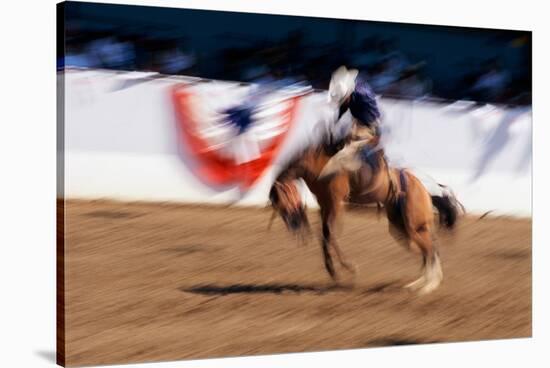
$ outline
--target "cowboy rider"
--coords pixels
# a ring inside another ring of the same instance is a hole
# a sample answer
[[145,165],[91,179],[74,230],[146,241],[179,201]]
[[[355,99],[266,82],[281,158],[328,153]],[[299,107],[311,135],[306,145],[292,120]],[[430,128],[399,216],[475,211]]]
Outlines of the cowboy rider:
[[[348,70],[344,65],[335,71],[332,75],[329,87],[329,103],[334,104],[339,107],[339,113],[338,120],[348,109],[352,117],[352,125],[351,130],[348,136],[349,139],[345,147],[338,152],[332,161],[338,161],[338,165],[328,164],[325,168],[332,172],[337,167],[344,167],[351,171],[356,171],[359,167],[358,159],[370,163],[371,153],[375,151],[379,142],[381,134],[380,127],[380,119],[381,115],[374,92],[368,83],[364,75],[353,69]],[[325,171],[321,176],[324,176],[329,173]]]

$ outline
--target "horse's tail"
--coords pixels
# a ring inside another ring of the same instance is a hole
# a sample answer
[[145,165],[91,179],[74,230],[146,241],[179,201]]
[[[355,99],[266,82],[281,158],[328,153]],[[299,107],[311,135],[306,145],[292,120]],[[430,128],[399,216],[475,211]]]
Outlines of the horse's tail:
[[432,203],[437,210],[439,214],[439,218],[440,224],[449,229],[455,228],[454,227],[460,214],[465,212],[463,205],[460,203],[452,191],[446,187],[442,185],[440,185],[443,190],[443,194],[441,196],[437,195],[431,195]]

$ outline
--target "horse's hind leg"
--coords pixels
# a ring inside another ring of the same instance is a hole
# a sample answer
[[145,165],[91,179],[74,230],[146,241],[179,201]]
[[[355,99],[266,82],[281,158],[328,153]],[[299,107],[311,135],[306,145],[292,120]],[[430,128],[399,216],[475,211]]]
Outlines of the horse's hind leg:
[[426,259],[425,254],[415,243],[410,237],[405,229],[401,228],[400,225],[392,223],[393,222],[389,221],[388,228],[388,232],[396,242],[404,248],[404,249],[422,254],[423,261],[422,270],[421,268],[422,275],[416,280],[404,286],[405,288],[409,288],[415,290],[424,285],[425,281],[425,277],[424,272],[426,264]]
[[441,283],[443,276],[441,265],[438,253],[436,249],[430,232],[427,226],[423,226],[416,231],[412,231],[409,235],[412,241],[418,245],[422,253],[423,261],[423,274],[419,279],[405,286],[416,291],[418,288],[420,294],[426,294],[436,289]]
[[405,232],[396,225],[394,224],[390,221],[388,224],[388,232],[394,240],[394,241],[400,245],[404,248],[408,250],[414,249],[414,245],[413,247],[411,247],[411,243],[412,243],[410,239],[408,239],[406,232]]
[[425,285],[427,281],[425,273],[426,267],[426,263],[427,258],[425,253],[422,253],[423,264],[422,265],[422,275],[417,279],[416,280],[405,285],[405,289],[406,288],[413,290],[416,290]]
[[440,284],[443,278],[443,274],[440,260],[438,252],[434,248],[434,251],[431,255],[427,260],[426,271],[426,282],[424,286],[419,290],[420,294],[426,294],[431,292],[437,288]]

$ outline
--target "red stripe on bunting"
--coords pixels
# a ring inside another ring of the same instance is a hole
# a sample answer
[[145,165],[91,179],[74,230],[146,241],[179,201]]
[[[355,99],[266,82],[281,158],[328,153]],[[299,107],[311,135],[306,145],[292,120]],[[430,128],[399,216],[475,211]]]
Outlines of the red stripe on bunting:
[[200,135],[197,117],[193,115],[192,103],[193,96],[188,87],[179,85],[172,88],[172,97],[176,112],[181,138],[187,148],[197,161],[199,165],[197,174],[206,182],[216,185],[228,185],[235,184],[246,190],[250,189],[268,168],[276,157],[286,137],[295,117],[300,96],[293,97],[283,102],[287,105],[281,114],[285,116],[282,122],[283,132],[272,139],[269,145],[262,150],[259,157],[248,162],[238,164],[231,159],[224,157],[214,150],[210,149],[204,138]]

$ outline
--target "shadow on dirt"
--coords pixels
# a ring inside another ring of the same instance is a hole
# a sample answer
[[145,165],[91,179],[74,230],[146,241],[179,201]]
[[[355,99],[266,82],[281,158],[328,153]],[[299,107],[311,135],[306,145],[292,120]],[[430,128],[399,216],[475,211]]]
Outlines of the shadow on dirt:
[[351,285],[319,285],[309,284],[311,285],[269,283],[265,284],[244,284],[222,285],[215,285],[209,284],[190,287],[180,287],[179,291],[205,295],[223,295],[244,293],[249,294],[254,294],[269,293],[273,294],[292,293],[312,293],[321,295],[332,292],[350,291],[355,290],[365,294],[379,293],[391,291],[402,290],[395,282],[379,284],[363,289],[360,289]]
[[143,215],[141,214],[137,214],[128,212],[120,211],[98,210],[94,211],[83,214],[83,215],[88,217],[108,219],[114,220],[123,219],[131,219],[135,218],[140,217]]
[[223,295],[243,293],[254,294],[268,293],[279,294],[288,292],[299,293],[307,292],[311,293],[322,294],[332,292],[352,290],[353,286],[335,285],[307,285],[270,283],[268,284],[249,284],[219,285],[200,285],[189,288],[183,287],[179,288],[180,291],[206,295]]
[[386,338],[375,339],[367,342],[366,345],[370,347],[379,347],[394,346],[406,345],[427,344],[431,344],[440,342],[438,341],[427,341],[409,338],[390,337]]
[[362,290],[363,295],[364,294],[373,294],[389,292],[395,292],[402,291],[403,289],[403,283],[400,281],[389,281],[391,282],[387,282],[376,284],[375,284],[367,288]]
[[187,245],[180,245],[168,248],[162,249],[162,251],[177,256],[184,256],[193,254],[198,253],[210,253],[215,252],[221,249],[220,247],[214,247],[209,245],[203,244],[191,244]]
[[492,253],[486,256],[488,258],[495,258],[503,260],[511,260],[511,261],[527,259],[531,257],[531,253],[528,251],[520,250],[518,251],[512,250],[508,251],[503,251],[496,253]]

